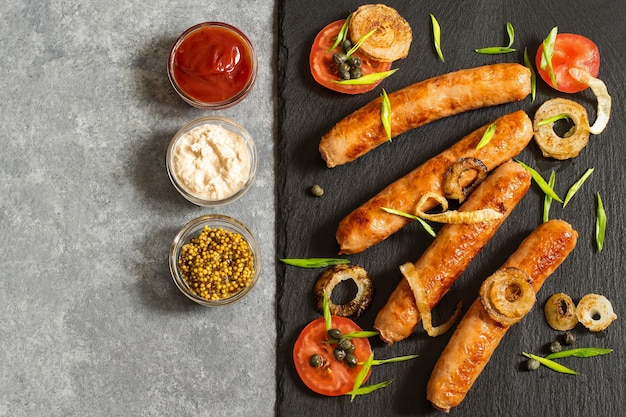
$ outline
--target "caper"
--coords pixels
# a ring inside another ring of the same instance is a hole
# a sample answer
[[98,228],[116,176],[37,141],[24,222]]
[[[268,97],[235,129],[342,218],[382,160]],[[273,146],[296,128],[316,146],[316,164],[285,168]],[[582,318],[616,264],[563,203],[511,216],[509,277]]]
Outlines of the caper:
[[353,45],[351,41],[349,40],[344,40],[342,44],[342,50],[346,53],[352,49]]
[[359,57],[353,56],[352,56],[346,60],[346,63],[352,67],[359,67],[362,65],[362,61]]
[[339,70],[339,75],[340,79],[345,80],[349,80],[350,78],[350,71],[348,70]]
[[337,347],[342,350],[346,351],[351,348],[353,344],[352,343],[350,340],[344,338],[340,338],[338,342]]
[[348,353],[350,354],[354,353],[355,349],[355,347],[354,343],[350,342],[350,344],[345,350],[348,355]]
[[327,333],[330,338],[334,340],[339,340],[342,338],[342,334],[340,330],[336,328],[330,328]]
[[334,62],[338,65],[345,63],[347,59],[346,55],[343,53],[334,53],[332,57]]
[[536,359],[530,358],[526,361],[526,369],[530,371],[532,371],[536,370],[540,367],[540,363]]
[[562,349],[562,347],[559,341],[555,340],[556,341],[551,342],[549,348],[550,352],[557,353],[555,352],[560,352]]
[[354,67],[356,68],[351,68],[349,72],[350,74],[350,78],[353,79],[357,79],[362,77],[362,69],[359,67]]
[[345,355],[344,361],[350,368],[354,368],[358,364],[358,360],[356,356],[350,353],[349,353]]
[[344,62],[338,66],[338,70],[339,72],[346,71],[350,71],[351,68],[350,67],[347,63]]
[[345,358],[346,354],[344,350],[337,348],[334,350],[334,354],[335,358],[339,361],[341,361]]
[[310,365],[315,368],[318,368],[322,366],[323,364],[323,359],[320,354],[314,353],[310,358]]
[[[324,189],[318,184],[314,184],[311,188],[311,194],[317,197],[321,197],[324,193]],[[339,334],[341,334],[340,331]],[[338,329],[333,329],[336,330]]]
[[563,340],[566,345],[571,345],[575,344],[576,339],[572,332],[566,332],[563,336]]

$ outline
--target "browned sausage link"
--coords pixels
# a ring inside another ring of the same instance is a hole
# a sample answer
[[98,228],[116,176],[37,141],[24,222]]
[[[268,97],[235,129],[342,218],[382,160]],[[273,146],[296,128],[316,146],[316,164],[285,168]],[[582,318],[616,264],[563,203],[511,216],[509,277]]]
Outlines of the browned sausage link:
[[[484,247],[517,204],[527,192],[531,183],[531,175],[516,162],[507,162],[494,171],[470,196],[466,202],[460,207],[458,211],[471,211],[489,208],[502,212],[504,217],[497,220],[473,224],[446,224],[438,233],[436,238],[414,265],[425,287],[431,309],[436,305],[479,252]],[[413,292],[407,280],[403,278],[378,314],[374,324],[375,329],[379,331],[382,340],[390,344],[404,339],[412,333],[420,318]]]
[[[533,135],[532,123],[526,113],[521,110],[501,117],[496,120],[496,131],[490,142],[485,146],[477,150],[476,146],[482,137],[488,125],[483,126],[465,137],[448,149],[424,163],[403,177],[395,181],[350,214],[340,222],[336,235],[341,254],[351,254],[358,253],[382,241],[412,221],[404,217],[387,213],[380,208],[386,207],[414,214],[418,202],[425,193],[432,192],[444,195],[444,181],[447,170],[461,158],[475,158],[483,162],[490,171],[504,162],[514,157],[526,147]],[[435,201],[429,201],[433,205],[420,208],[425,211],[434,208]]]
[[[392,113],[391,129],[393,137],[436,120],[470,110],[524,99],[530,92],[531,86],[529,69],[517,63],[499,63],[449,73],[419,82],[389,94]],[[377,98],[340,121],[321,139],[319,150],[328,167],[332,167],[350,162],[363,155],[388,140],[380,118],[381,98]]]
[[[504,326],[490,318],[478,298],[468,310],[455,331],[435,366],[427,385],[427,398],[435,408],[446,411],[460,404],[488,361],[510,326]],[[575,247],[578,234],[568,223],[561,220],[551,220],[540,225],[523,241],[518,249],[505,263],[501,268],[514,267],[526,272],[532,279],[535,292],[539,291],[543,283],[564,260]]]

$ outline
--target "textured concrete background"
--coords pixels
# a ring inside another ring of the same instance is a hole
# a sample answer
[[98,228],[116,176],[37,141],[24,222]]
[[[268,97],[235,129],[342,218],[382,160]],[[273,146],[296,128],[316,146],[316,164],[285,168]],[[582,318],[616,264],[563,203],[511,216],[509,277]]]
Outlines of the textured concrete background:
[[[0,416],[211,416],[234,415],[262,416],[273,414],[275,398],[274,149],[275,5],[268,1],[199,2],[179,0],[140,2],[105,0],[101,2],[2,0],[0,76],[0,289]],[[166,77],[166,57],[175,38],[190,25],[209,20],[223,21],[239,27],[253,40],[259,54],[259,77],[251,96],[233,108],[212,113],[229,116],[243,124],[255,137],[260,157],[259,173],[253,188],[239,201],[223,208],[207,209],[194,206],[179,195],[168,180],[163,158],[171,136],[190,119],[210,113],[191,108],[176,96]],[[216,310],[197,306],[179,293],[168,272],[167,253],[174,235],[188,221],[202,214],[218,212],[236,217],[248,225],[262,243],[262,278],[249,296],[238,304]]]

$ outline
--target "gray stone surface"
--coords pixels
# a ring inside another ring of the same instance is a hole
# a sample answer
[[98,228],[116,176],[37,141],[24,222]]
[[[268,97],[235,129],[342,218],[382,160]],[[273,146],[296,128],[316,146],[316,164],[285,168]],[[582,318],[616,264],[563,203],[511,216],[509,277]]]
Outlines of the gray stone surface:
[[[4,0],[0,17],[0,197],[0,416],[211,416],[234,415],[261,416],[273,414],[275,401],[274,146],[275,3],[268,1],[199,2],[178,0],[142,2],[107,0],[97,2]],[[207,20],[225,21],[242,29],[255,43],[259,57],[259,77],[251,96],[232,109],[215,112],[239,120],[256,138],[260,161],[258,177],[252,189],[238,202],[215,210],[197,207],[183,199],[169,182],[163,160],[170,137],[190,119],[210,113],[191,108],[176,96],[166,76],[166,57],[173,40],[189,26]],[[216,310],[198,306],[181,295],[173,284],[167,266],[168,249],[177,230],[197,215],[218,212],[236,217],[248,225],[262,243],[262,278],[249,296],[238,304]]]

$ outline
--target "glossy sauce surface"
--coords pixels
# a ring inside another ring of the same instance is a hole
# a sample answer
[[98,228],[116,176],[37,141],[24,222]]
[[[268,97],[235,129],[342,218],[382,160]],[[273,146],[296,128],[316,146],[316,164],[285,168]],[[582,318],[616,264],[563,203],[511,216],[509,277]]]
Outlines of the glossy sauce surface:
[[172,70],[174,79],[180,89],[194,100],[204,102],[219,102],[228,100],[242,91],[248,83],[253,73],[253,62],[251,49],[240,36],[224,27],[201,27],[187,35],[180,43],[176,49]]

